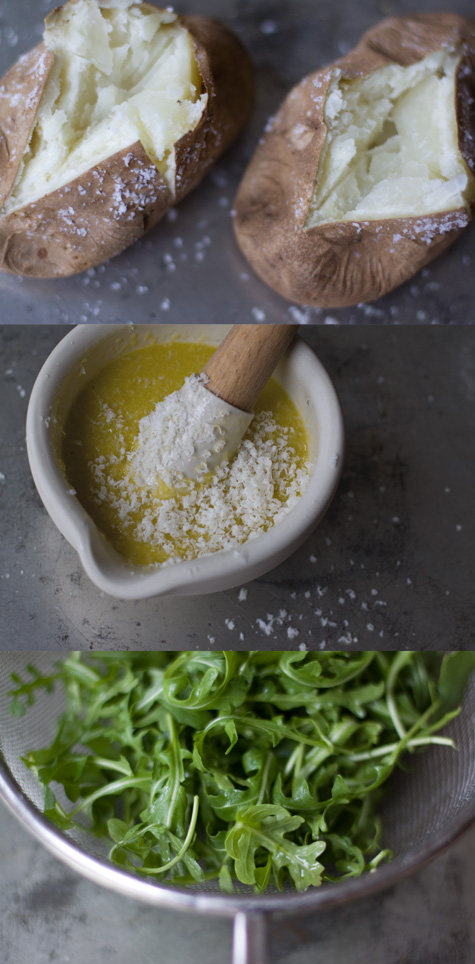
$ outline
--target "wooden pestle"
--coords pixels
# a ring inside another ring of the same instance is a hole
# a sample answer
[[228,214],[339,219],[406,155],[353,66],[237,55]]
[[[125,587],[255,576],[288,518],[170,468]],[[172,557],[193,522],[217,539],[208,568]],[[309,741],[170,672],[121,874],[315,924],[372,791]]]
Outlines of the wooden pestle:
[[221,343],[202,372],[207,376],[206,387],[208,391],[244,412],[251,412],[254,404],[265,385],[271,376],[279,360],[290,344],[299,326],[295,325],[273,325],[252,324],[248,325],[235,325]]

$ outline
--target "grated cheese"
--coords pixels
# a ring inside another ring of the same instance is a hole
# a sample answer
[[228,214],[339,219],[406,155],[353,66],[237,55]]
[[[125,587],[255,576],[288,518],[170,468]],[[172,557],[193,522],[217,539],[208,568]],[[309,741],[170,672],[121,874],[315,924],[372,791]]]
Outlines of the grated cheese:
[[[287,392],[272,378],[255,404],[255,415],[234,458],[223,463],[202,482],[174,482],[171,489],[155,471],[158,456],[155,433],[163,422],[159,412],[167,411],[170,396],[196,371],[202,371],[213,351],[210,345],[176,341],[152,343],[124,352],[87,381],[71,408],[63,435],[62,454],[68,483],[77,491],[78,499],[112,546],[131,564],[158,567],[228,549],[241,553],[246,542],[269,530],[292,509],[307,487],[311,469],[306,432],[302,419]],[[150,478],[145,470],[148,455],[152,455]],[[152,444],[145,459],[144,441],[147,436]],[[176,425],[171,427],[169,442],[177,439]]]
[[[271,412],[264,411],[256,416],[234,458],[218,467],[209,481],[189,484],[185,492],[176,492],[164,498],[159,488],[154,489],[137,482],[133,457],[129,457],[124,478],[117,480],[113,472],[113,462],[100,455],[93,465],[95,500],[108,502],[133,540],[162,549],[168,563],[194,558],[241,545],[265,532],[287,514],[295,505],[308,484],[310,467],[306,462],[302,465],[295,451],[289,443],[289,429],[276,423]],[[119,447],[123,446],[119,420],[115,426]]]

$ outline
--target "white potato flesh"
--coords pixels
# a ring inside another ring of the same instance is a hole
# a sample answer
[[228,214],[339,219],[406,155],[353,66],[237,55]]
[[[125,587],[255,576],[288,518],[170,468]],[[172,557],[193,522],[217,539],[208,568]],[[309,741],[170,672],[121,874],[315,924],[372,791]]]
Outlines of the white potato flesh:
[[55,11],[46,19],[45,44],[56,56],[41,102],[34,129],[13,189],[2,211],[8,213],[67,184],[113,154],[140,141],[174,194],[175,162],[174,144],[184,135],[197,127],[207,102],[194,55],[191,36],[172,12],[125,1],[74,0],[70,4]]
[[410,67],[392,65],[375,70],[362,79],[350,80],[343,78],[340,70],[334,70],[326,99],[324,116],[327,133],[305,228],[338,221],[358,221],[417,216],[469,207],[475,198],[475,180],[459,151],[455,107],[455,77],[461,51],[453,48],[436,51]]

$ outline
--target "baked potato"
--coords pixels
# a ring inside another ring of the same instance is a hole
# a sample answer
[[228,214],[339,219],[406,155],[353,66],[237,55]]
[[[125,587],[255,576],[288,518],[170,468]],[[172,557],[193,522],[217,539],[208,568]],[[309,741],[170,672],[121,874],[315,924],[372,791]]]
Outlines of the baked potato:
[[217,157],[229,146],[245,122],[252,104],[253,82],[250,60],[235,36],[221,24],[196,16],[178,17],[173,11],[130,0],[72,0],[46,17],[43,43],[19,59],[0,82],[0,268],[12,273],[45,278],[72,275],[105,261],[138,239],[201,180]]
[[453,13],[387,19],[364,35],[357,47],[337,62],[306,77],[289,94],[266,131],[244,175],[235,202],[235,232],[242,251],[260,277],[284,297],[303,304],[330,307],[346,306],[376,299],[400,285],[451,244],[470,221],[475,201],[475,24]]

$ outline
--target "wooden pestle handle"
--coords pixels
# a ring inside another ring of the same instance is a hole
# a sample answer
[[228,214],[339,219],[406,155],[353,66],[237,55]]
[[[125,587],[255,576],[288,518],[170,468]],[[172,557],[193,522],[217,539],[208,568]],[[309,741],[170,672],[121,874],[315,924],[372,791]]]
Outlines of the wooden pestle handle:
[[249,325],[235,325],[224,339],[205,367],[203,372],[207,377],[206,388],[220,398],[239,409],[249,413],[260,393],[272,374],[279,360],[296,334],[299,325],[273,325],[251,324]]

